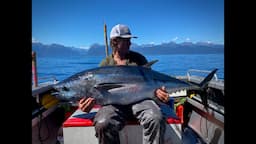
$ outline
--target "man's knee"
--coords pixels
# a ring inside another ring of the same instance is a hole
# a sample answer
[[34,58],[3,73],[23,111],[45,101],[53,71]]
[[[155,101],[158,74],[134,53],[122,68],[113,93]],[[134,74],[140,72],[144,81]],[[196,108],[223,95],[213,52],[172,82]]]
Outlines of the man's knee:
[[106,119],[102,119],[95,122],[95,129],[98,130],[103,130],[108,128],[110,124],[109,122],[110,121]]

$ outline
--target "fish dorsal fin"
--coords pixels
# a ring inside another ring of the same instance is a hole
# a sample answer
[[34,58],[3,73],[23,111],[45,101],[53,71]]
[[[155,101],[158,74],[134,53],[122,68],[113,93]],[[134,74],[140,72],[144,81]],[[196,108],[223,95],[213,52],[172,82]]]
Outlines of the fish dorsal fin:
[[121,87],[124,86],[118,83],[101,83],[94,86],[96,89],[101,89],[108,90]]
[[150,68],[151,68],[151,67],[154,63],[158,62],[158,60],[155,60],[151,61],[143,65],[143,67]]

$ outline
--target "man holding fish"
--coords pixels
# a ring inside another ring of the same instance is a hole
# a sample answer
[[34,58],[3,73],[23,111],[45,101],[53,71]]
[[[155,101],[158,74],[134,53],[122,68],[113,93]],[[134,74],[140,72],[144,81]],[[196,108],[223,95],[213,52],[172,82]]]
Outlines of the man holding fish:
[[[134,104],[124,105],[110,104],[112,105],[105,105],[101,107],[95,116],[94,120],[94,124],[96,133],[96,138],[97,136],[100,144],[120,144],[119,131],[125,126],[125,122],[132,119],[136,118],[143,127],[143,143],[146,144],[152,143],[153,144],[162,144],[164,139],[165,125],[166,120],[160,109],[159,105],[153,100],[147,99],[138,102]],[[129,40],[132,38],[138,38],[131,34],[130,30],[127,25],[119,24],[112,28],[110,35],[110,44],[112,48],[112,55],[109,56],[100,63],[100,66],[106,66],[129,65],[133,65],[142,66],[148,63],[147,59],[142,55],[136,52],[130,50],[131,41]],[[79,102],[79,107],[82,111],[86,112],[90,112],[93,107],[95,103],[95,99],[91,97],[87,98],[82,98]],[[169,96],[164,86],[157,89],[152,94],[162,102],[167,103],[169,99]]]

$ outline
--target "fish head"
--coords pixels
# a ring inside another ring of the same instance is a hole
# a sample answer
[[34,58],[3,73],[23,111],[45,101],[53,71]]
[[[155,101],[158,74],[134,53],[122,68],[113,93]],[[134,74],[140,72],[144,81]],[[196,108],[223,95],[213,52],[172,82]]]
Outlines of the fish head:
[[66,79],[59,83],[53,86],[54,92],[51,94],[53,95],[57,98],[62,101],[73,101],[71,102],[77,101],[84,97],[87,98],[87,97],[91,97],[98,93],[94,86],[96,84],[96,80],[93,74],[89,73],[85,73],[85,74],[77,76],[78,77],[71,77],[67,79]]

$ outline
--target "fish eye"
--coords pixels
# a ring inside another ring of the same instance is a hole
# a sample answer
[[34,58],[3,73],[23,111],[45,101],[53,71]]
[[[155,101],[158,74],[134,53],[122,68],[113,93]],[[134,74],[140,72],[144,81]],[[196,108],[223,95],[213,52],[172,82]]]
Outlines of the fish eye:
[[62,89],[64,91],[69,91],[69,89],[68,88],[64,86]]
[[88,73],[82,78],[85,80],[91,80],[93,78],[93,74],[89,72],[90,73]]

